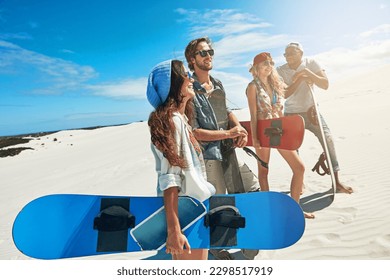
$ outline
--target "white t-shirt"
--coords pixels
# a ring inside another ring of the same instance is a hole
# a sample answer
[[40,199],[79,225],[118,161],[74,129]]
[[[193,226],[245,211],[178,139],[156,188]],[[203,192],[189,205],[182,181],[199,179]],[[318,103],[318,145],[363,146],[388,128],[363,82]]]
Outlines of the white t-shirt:
[[[299,113],[306,112],[314,103],[310,91],[309,85],[305,82],[301,82],[294,93],[286,99],[284,106],[285,108],[285,113]],[[304,58],[301,63],[299,67],[295,70],[290,68],[287,63],[277,68],[278,73],[283,79],[287,86],[291,85],[293,76],[298,72],[303,70],[303,69],[307,68],[315,73],[321,72],[322,68],[314,59]]]

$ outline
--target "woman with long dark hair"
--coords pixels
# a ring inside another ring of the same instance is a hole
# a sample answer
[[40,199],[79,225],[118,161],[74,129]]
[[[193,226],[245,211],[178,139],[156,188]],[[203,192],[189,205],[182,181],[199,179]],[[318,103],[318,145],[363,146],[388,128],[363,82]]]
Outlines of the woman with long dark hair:
[[173,259],[198,259],[205,260],[208,256],[208,251],[203,249],[191,250],[190,245],[179,224],[178,201],[178,195],[188,195],[203,201],[215,193],[215,188],[207,182],[201,148],[193,135],[189,124],[193,114],[192,102],[189,102],[195,95],[192,85],[192,79],[181,61],[175,60],[160,63],[154,67],[149,76],[147,91],[148,102],[156,109],[150,115],[148,123],[151,135],[151,148],[156,160],[156,169],[158,176],[158,182],[157,191],[159,195],[163,195],[166,214],[167,230],[166,252],[172,254]]

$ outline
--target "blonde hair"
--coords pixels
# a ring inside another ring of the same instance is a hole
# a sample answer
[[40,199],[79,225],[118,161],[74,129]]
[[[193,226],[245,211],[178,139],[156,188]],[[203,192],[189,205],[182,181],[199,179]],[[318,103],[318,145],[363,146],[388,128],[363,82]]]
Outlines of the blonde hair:
[[[274,67],[272,67],[272,69],[271,73],[267,78],[269,83],[272,87],[278,94],[279,96],[284,97],[284,91],[285,93],[284,84],[281,78]],[[249,71],[252,75],[253,79],[258,79],[259,77],[259,73],[258,69],[261,64],[259,62],[258,64],[251,66],[250,70]]]

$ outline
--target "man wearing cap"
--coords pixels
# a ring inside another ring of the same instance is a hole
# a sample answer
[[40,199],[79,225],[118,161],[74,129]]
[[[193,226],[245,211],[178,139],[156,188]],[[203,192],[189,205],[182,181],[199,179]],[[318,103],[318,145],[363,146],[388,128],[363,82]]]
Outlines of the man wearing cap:
[[[321,132],[317,125],[312,124],[309,117],[308,111],[313,107],[314,103],[311,93],[313,89],[313,84],[327,91],[329,84],[329,82],[324,70],[315,59],[303,58],[303,48],[301,44],[293,41],[286,46],[284,55],[286,59],[287,63],[277,68],[278,73],[283,79],[287,86],[285,94],[286,101],[285,104],[285,115],[299,114],[305,119],[305,127],[314,134],[318,139],[322,139]],[[346,186],[339,181],[338,173],[340,169],[336,154],[333,140],[329,129],[323,117],[320,115],[321,120],[335,175],[336,183],[336,187],[339,192],[343,192],[349,194],[353,192],[352,188]]]
[[[234,150],[232,146],[239,147],[244,147],[247,142],[248,133],[240,124],[235,114],[226,107],[226,100],[225,91],[221,82],[217,79],[211,76],[209,72],[213,67],[213,57],[214,53],[209,38],[205,37],[193,40],[188,44],[185,50],[185,56],[190,70],[194,72],[193,76],[194,80],[193,86],[196,94],[194,98],[195,120],[192,126],[194,134],[197,140],[201,142],[206,166],[207,180],[215,186],[217,194],[234,193],[255,191],[259,191],[259,183],[256,177],[251,171],[245,163],[238,161]],[[226,250],[221,251],[210,251],[218,259],[231,259],[232,257]],[[257,251],[249,257],[253,259]],[[229,149],[229,140],[231,144]]]

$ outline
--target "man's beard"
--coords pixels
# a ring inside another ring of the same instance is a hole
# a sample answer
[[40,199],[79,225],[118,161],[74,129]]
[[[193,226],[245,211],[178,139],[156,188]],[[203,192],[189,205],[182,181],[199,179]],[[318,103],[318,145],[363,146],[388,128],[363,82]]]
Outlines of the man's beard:
[[201,64],[196,61],[195,62],[196,66],[200,69],[204,71],[207,71],[211,70],[213,66],[212,67],[212,62],[210,62],[210,66],[207,66],[202,63],[203,64]]

